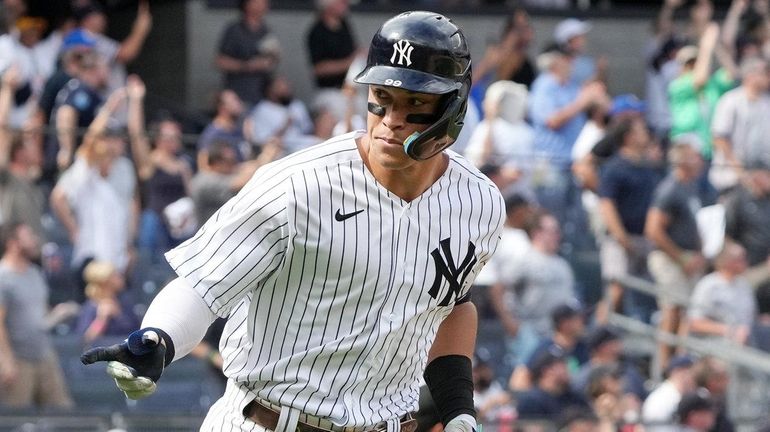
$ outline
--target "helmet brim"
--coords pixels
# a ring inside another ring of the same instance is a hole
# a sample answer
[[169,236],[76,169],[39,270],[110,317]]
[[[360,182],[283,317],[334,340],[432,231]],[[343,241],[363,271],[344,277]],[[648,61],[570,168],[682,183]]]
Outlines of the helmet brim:
[[[423,72],[399,67],[377,65],[368,67],[355,78],[355,82],[362,84],[379,85],[400,88],[415,92],[431,94],[446,94],[461,89],[462,83]],[[396,85],[397,81],[401,83]]]

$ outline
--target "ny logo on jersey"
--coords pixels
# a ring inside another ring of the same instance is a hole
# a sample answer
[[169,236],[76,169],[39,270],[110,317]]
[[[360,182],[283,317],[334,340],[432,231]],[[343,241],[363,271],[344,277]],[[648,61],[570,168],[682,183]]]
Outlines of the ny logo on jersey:
[[457,266],[453,259],[450,248],[450,237],[440,241],[440,246],[441,252],[438,247],[431,252],[435,265],[436,271],[436,275],[431,288],[428,292],[431,297],[437,298],[441,283],[442,277],[446,279],[449,284],[449,290],[439,303],[439,306],[448,306],[453,296],[456,297],[460,292],[465,280],[477,261],[477,259],[474,254],[475,250],[475,246],[472,242],[468,241],[468,249],[464,258],[461,264]]
[[414,48],[409,41],[403,40],[399,40],[393,44],[394,51],[390,59],[392,64],[396,64],[396,57],[398,54],[398,65],[404,65],[404,62],[406,62],[406,66],[410,66],[412,62],[411,59],[411,55]]

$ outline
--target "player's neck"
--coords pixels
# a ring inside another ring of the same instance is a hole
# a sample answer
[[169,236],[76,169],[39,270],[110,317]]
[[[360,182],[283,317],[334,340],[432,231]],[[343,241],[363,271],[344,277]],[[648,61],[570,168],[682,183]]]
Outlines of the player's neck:
[[447,155],[443,153],[429,161],[398,170],[390,169],[369,162],[368,157],[363,159],[369,170],[378,182],[385,188],[405,201],[410,202],[417,198],[430,188],[443,174],[447,169],[449,159]]

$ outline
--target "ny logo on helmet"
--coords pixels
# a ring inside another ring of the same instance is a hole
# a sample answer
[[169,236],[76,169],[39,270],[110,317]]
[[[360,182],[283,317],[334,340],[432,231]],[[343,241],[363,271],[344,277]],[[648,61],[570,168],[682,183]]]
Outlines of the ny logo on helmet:
[[391,64],[396,64],[396,57],[398,54],[398,65],[404,65],[404,62],[406,62],[406,66],[410,66],[412,62],[411,59],[411,55],[414,48],[408,41],[404,40],[399,40],[393,44],[394,51],[390,59]]

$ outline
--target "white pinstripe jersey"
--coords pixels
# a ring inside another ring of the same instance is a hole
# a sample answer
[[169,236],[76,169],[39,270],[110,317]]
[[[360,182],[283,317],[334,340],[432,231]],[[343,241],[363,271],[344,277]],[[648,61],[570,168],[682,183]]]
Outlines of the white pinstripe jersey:
[[193,286],[217,315],[229,318],[220,345],[225,364],[224,373],[241,387],[240,410],[255,396],[320,417],[327,417],[340,426],[367,426],[403,415],[417,406],[419,380],[439,324],[449,314],[456,300],[468,294],[472,280],[494,251],[500,235],[504,214],[504,203],[497,188],[459,155],[449,150],[450,161],[447,170],[426,192],[408,203],[381,186],[364,165],[354,140],[362,132],[353,132],[333,139],[260,168],[242,191],[218,211],[193,238],[166,254],[173,268]]

